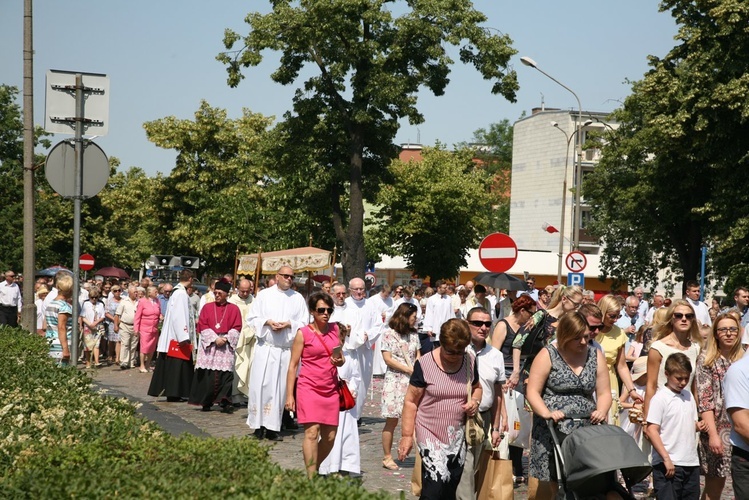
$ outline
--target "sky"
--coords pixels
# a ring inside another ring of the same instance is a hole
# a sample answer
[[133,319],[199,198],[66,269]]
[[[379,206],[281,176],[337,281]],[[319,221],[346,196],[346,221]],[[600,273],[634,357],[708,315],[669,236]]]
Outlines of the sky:
[[[282,86],[271,81],[270,75],[278,65],[278,54],[267,52],[262,65],[244,70],[245,78],[234,90],[226,84],[226,68],[214,58],[223,50],[223,31],[229,27],[244,36],[249,31],[244,19],[250,11],[268,12],[270,1],[210,0],[105,0],[34,0],[34,123],[44,125],[46,72],[50,69],[105,74],[110,77],[109,126],[108,135],[94,139],[107,155],[120,158],[122,170],[137,165],[149,175],[171,172],[177,152],[158,148],[147,140],[142,123],[170,116],[192,120],[202,98],[212,106],[226,109],[231,119],[241,116],[242,108],[280,119],[291,106],[295,86]],[[540,68],[576,92],[584,110],[610,112],[631,92],[626,80],[639,80],[648,69],[647,56],[663,57],[676,43],[677,28],[669,12],[658,13],[658,1],[575,0],[563,3],[557,0],[474,0],[474,6],[489,18],[483,25],[510,35],[517,53],[510,62],[517,72],[520,86],[515,104],[490,93],[490,83],[483,80],[473,67],[455,63],[445,95],[437,97],[426,91],[420,93],[418,105],[426,120],[416,127],[403,120],[395,143],[450,144],[471,140],[474,131],[507,118],[512,122],[544,103],[547,108],[578,109],[574,96],[536,70],[520,64],[522,55],[534,59]],[[0,0],[0,83],[22,87],[23,0]],[[71,137],[56,133],[52,144]]]

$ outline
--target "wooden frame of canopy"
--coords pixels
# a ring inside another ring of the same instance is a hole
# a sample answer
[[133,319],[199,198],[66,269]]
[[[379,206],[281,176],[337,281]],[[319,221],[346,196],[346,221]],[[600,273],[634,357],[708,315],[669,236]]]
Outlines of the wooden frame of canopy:
[[284,266],[290,266],[295,273],[308,272],[307,286],[309,291],[311,287],[311,277],[313,272],[335,267],[336,248],[333,252],[310,246],[284,250],[268,252],[261,252],[254,254],[238,255],[235,276],[242,274],[246,275],[253,274],[257,283],[261,275],[275,274]]

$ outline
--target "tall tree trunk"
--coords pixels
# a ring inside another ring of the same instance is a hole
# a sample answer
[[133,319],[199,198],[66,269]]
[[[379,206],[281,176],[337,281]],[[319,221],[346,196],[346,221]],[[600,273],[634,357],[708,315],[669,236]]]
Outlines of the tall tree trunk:
[[350,178],[349,193],[350,197],[349,214],[349,222],[344,235],[342,260],[343,274],[346,282],[355,277],[363,278],[366,264],[366,255],[363,237],[363,223],[364,213],[362,188],[363,148],[363,134],[358,130],[353,130],[350,136],[351,149],[350,154]]

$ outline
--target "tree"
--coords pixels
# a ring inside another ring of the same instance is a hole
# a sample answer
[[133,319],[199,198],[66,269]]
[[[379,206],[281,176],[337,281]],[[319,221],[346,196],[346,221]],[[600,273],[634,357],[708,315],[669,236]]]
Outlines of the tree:
[[601,265],[606,272],[633,282],[653,283],[658,270],[669,266],[680,270],[683,279],[695,279],[699,275],[701,247],[709,244],[713,249],[713,269],[718,275],[731,273],[731,268],[749,258],[749,196],[744,187],[749,179],[749,108],[745,97],[749,92],[746,70],[749,65],[749,37],[744,29],[749,21],[749,4],[736,0],[718,0],[696,3],[683,0],[669,0],[661,3],[661,10],[670,10],[680,26],[677,44],[664,59],[650,58],[651,69],[642,80],[634,83],[633,92],[613,115],[620,124],[618,131],[606,133],[607,144],[599,167],[585,180],[584,195],[594,208],[592,230],[607,242]]
[[212,107],[203,100],[193,120],[181,120],[172,116],[143,124],[148,138],[158,146],[178,151],[176,165],[168,177],[164,178],[156,197],[160,224],[163,229],[159,239],[162,245],[158,252],[180,255],[196,255],[207,260],[209,271],[225,271],[232,267],[236,249],[255,250],[271,239],[270,234],[283,243],[285,235],[275,233],[275,216],[269,204],[266,187],[275,183],[268,175],[261,152],[271,119],[245,109],[241,118],[229,119],[225,110]]
[[492,184],[491,193],[495,199],[492,203],[493,209],[488,232],[509,232],[510,212],[510,196],[512,160],[513,127],[507,118],[499,122],[490,124],[488,129],[481,128],[474,131],[471,143],[462,143],[457,146],[473,149],[475,158],[478,162],[492,177]]
[[[0,215],[0,234],[4,235],[0,243],[0,264],[3,269],[11,268],[19,270],[23,268],[23,130],[22,111],[16,100],[19,90],[14,86],[0,85],[0,194],[3,200],[3,209]],[[44,163],[44,155],[37,155],[34,162],[37,167],[34,175],[36,187],[46,184],[43,169],[39,168]],[[44,137],[49,135],[37,126],[35,132],[35,146],[41,145],[47,149],[50,145],[50,141]],[[37,221],[37,242],[45,234]]]
[[[515,72],[507,69],[510,57],[515,53],[507,36],[492,35],[479,25],[487,18],[474,9],[469,0],[402,2],[390,0],[307,0],[299,3],[288,0],[274,0],[269,14],[250,13],[246,19],[251,31],[243,39],[234,31],[226,30],[224,44],[229,51],[241,40],[241,48],[233,53],[222,53],[217,58],[227,65],[229,86],[237,86],[243,77],[241,69],[260,64],[263,50],[270,49],[281,53],[280,66],[270,77],[279,84],[288,85],[297,81],[303,68],[314,67],[313,73],[297,90],[293,102],[293,112],[285,115],[288,142],[306,145],[311,164],[297,167],[312,169],[314,179],[326,179],[336,237],[342,244],[342,261],[345,279],[364,275],[365,262],[363,199],[374,192],[386,174],[385,165],[396,155],[392,144],[401,118],[407,117],[413,125],[425,120],[417,107],[417,92],[424,86],[437,95],[443,94],[453,62],[447,48],[455,45],[460,62],[474,65],[484,78],[493,82],[492,92],[513,100],[518,87]],[[394,11],[404,12],[396,17]]]
[[424,148],[422,161],[403,162],[395,159],[388,168],[394,182],[383,185],[377,197],[378,210],[372,216],[373,229],[366,234],[374,240],[380,252],[391,256],[402,255],[408,264],[408,268],[421,276],[428,276],[433,280],[457,276],[460,268],[466,265],[468,250],[476,247],[488,230],[493,198],[490,192],[491,177],[473,161],[473,151],[467,148],[451,153],[438,144],[435,148]]

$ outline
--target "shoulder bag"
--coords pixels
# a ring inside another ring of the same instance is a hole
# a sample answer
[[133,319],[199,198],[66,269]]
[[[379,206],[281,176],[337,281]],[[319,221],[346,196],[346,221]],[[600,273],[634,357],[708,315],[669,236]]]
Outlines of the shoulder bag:
[[[476,413],[472,417],[468,417],[466,423],[466,441],[469,446],[476,446],[481,445],[485,439],[484,422],[477,407]],[[464,362],[466,366],[467,386],[467,390],[468,402],[471,402],[472,375],[471,370],[470,358],[465,355]]]
[[[346,382],[337,375],[337,390],[339,398],[339,411],[346,411],[352,409],[356,404],[355,399],[351,393]],[[333,357],[330,350],[323,340],[320,338],[318,339],[325,349],[329,357]],[[316,339],[318,335],[313,331]]]

